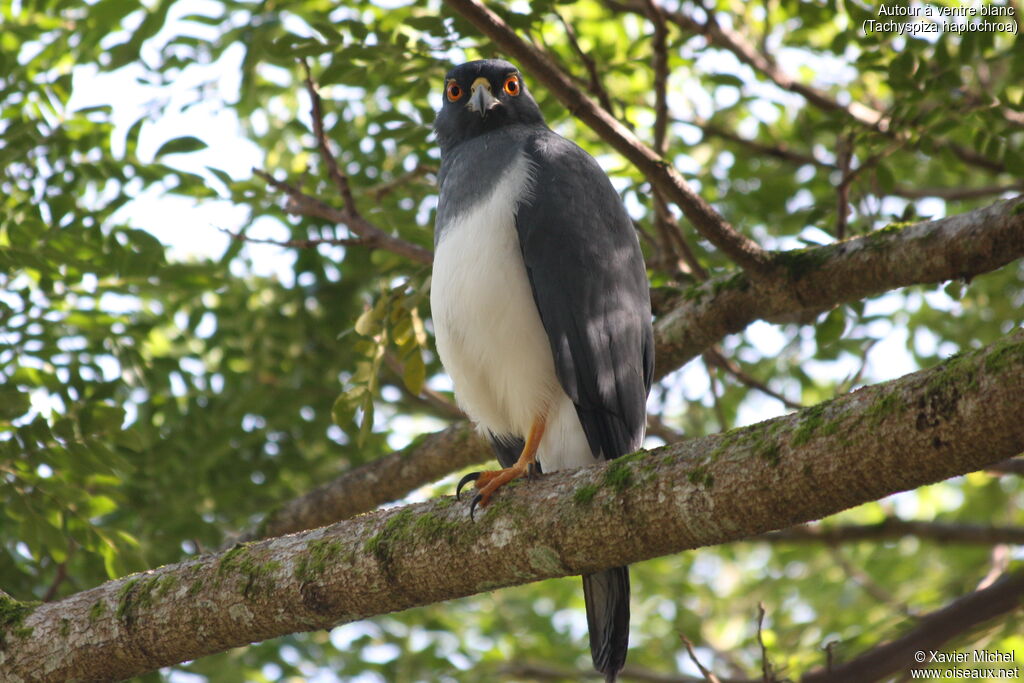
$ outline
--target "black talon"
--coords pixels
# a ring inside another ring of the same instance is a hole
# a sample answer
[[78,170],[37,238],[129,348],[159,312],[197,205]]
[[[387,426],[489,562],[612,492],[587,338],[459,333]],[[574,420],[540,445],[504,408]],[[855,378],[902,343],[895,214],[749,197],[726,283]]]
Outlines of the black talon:
[[477,504],[482,500],[482,496],[478,493],[473,499],[471,503],[470,512],[471,520],[475,521],[474,515]]
[[456,494],[457,500],[460,500],[460,496],[461,490],[464,486],[470,482],[474,482],[480,478],[481,474],[480,472],[474,472],[464,476],[459,482],[457,486]]

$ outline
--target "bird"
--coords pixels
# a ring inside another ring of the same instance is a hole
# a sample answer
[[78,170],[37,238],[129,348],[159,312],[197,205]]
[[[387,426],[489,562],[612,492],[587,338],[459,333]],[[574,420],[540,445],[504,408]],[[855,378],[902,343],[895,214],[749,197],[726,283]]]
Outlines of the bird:
[[[639,450],[645,434],[646,402],[653,376],[654,352],[649,283],[635,227],[617,191],[597,161],[579,146],[549,129],[519,70],[508,61],[483,58],[456,66],[447,73],[433,130],[441,152],[430,298],[437,353],[452,382],[457,403],[491,442],[502,469],[471,473],[458,483],[457,494],[471,482],[476,490],[469,512],[484,508],[502,485],[524,475],[585,466]],[[628,644],[630,586],[627,566],[582,575],[590,646],[594,668],[612,682],[624,666]]]

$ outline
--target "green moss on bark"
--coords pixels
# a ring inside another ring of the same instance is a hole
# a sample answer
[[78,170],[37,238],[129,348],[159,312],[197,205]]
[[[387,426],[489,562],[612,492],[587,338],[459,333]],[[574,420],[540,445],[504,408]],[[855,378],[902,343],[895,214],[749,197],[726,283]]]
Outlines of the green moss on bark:
[[776,252],[773,257],[774,264],[784,269],[787,273],[790,280],[799,281],[811,273],[823,267],[833,255],[835,251],[834,245],[811,247],[802,249]]
[[899,409],[904,408],[896,391],[890,391],[879,397],[865,410],[863,414],[871,426],[876,426]]
[[598,487],[594,485],[584,485],[574,491],[573,498],[574,503],[578,505],[585,505],[591,503],[598,490]]
[[21,639],[30,637],[33,632],[32,628],[23,626],[24,621],[40,603],[34,602],[23,602],[15,600],[0,592],[0,650],[4,649],[9,643],[9,636]]
[[612,488],[618,492],[622,492],[632,484],[633,478],[632,472],[627,461],[621,458],[612,461],[609,465],[604,474],[604,484]]
[[328,539],[320,539],[307,542],[307,552],[298,561],[294,574],[299,581],[304,583],[315,580],[321,576],[330,564],[338,560],[342,551],[342,545],[340,541]]

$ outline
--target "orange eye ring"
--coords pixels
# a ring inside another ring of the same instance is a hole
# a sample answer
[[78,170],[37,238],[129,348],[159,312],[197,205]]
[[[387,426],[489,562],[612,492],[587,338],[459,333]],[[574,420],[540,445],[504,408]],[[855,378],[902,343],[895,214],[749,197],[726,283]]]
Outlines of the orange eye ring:
[[518,79],[516,75],[511,75],[505,80],[503,88],[506,93],[511,96],[518,96],[522,90]]
[[446,88],[446,97],[451,102],[457,102],[464,94],[463,89],[454,80],[449,82]]

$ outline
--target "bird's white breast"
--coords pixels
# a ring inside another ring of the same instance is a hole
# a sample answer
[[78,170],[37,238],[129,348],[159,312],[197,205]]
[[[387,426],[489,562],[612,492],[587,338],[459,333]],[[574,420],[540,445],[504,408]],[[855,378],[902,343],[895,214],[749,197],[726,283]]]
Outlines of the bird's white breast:
[[548,413],[548,427],[538,455],[546,471],[593,461],[572,403],[561,388],[556,375],[549,341],[540,319],[522,257],[515,222],[516,204],[534,190],[529,159],[521,155],[512,163],[486,197],[453,218],[442,233],[435,253],[431,290],[431,303],[438,353],[454,384],[457,401],[478,426],[499,435],[525,436],[538,414]]

